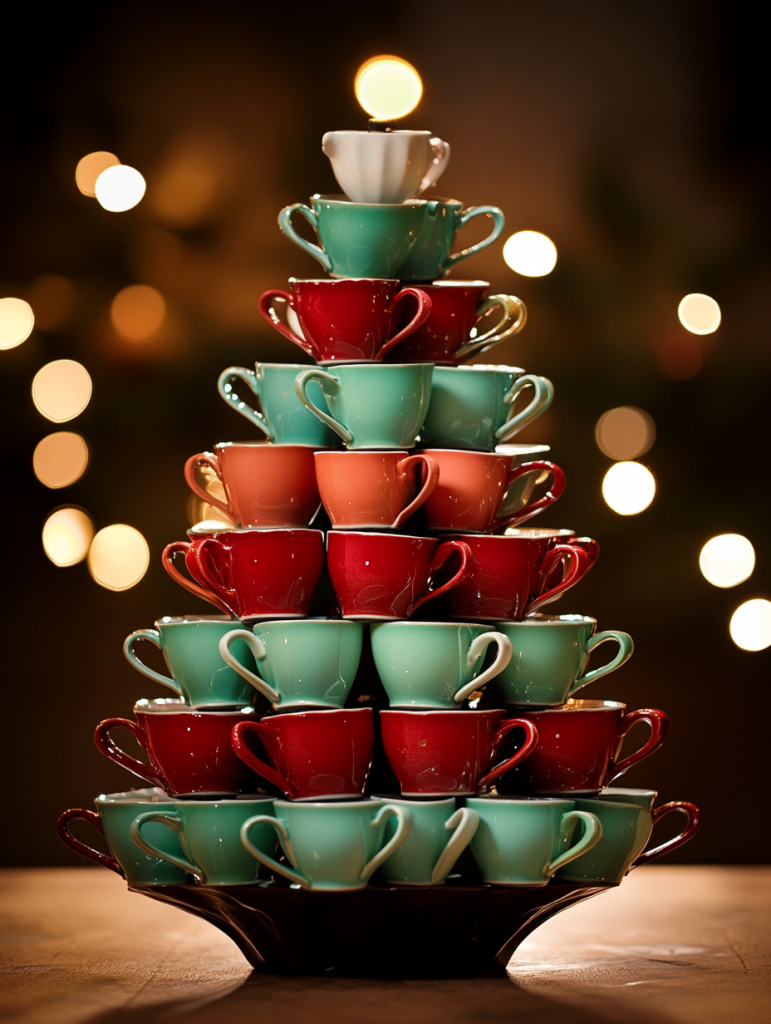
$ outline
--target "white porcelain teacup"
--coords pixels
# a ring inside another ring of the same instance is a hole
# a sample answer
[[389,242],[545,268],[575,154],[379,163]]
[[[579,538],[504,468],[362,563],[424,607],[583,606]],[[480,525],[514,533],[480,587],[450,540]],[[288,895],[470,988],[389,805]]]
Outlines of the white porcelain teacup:
[[375,204],[400,204],[412,197],[419,195],[437,181],[446,168],[450,155],[450,145],[427,131],[329,131],[322,138],[322,149],[329,158],[336,178],[346,194],[353,202]]

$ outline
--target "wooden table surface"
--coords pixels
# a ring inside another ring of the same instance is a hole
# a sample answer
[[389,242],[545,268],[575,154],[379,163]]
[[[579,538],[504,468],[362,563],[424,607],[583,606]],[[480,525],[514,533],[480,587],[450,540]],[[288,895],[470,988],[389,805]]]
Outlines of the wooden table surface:
[[653,865],[636,871],[618,888],[562,913],[538,929],[519,949],[508,967],[509,979],[379,980],[273,976],[253,974],[230,939],[203,921],[127,890],[118,876],[99,868],[22,869],[0,872],[2,919],[2,1018],[5,1024],[23,1022],[51,1024],[169,1022],[176,1024],[318,1024],[469,1024],[473,1022],[535,1024],[771,1024],[771,869],[762,867],[672,867]]

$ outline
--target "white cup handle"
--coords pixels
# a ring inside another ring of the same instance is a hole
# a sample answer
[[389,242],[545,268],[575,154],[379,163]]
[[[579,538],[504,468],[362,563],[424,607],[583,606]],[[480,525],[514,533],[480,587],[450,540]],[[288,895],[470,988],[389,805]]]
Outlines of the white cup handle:
[[240,675],[269,700],[271,704],[276,705],[281,702],[281,695],[260,677],[253,673],[239,662],[230,652],[230,646],[236,639],[242,639],[248,646],[256,661],[261,661],[266,657],[267,653],[265,646],[252,632],[244,629],[235,629],[223,635],[219,642],[219,652],[226,664]]
[[455,811],[445,824],[445,828],[449,831],[454,830],[453,834],[438,859],[431,875],[431,884],[435,885],[443,883],[460,855],[472,839],[477,829],[479,821],[479,814],[472,809],[464,807]]
[[491,643],[496,643],[498,647],[498,653],[493,664],[470,682],[456,692],[453,700],[460,705],[470,694],[482,688],[492,679],[499,675],[508,665],[511,659],[513,651],[511,642],[505,634],[494,631],[481,634],[475,638],[469,648],[468,661],[469,667]]
[[359,878],[366,883],[378,867],[408,838],[413,826],[413,816],[409,810],[395,805],[385,804],[379,811],[371,823],[372,827],[379,827],[388,817],[393,816],[397,818],[397,827],[394,835],[364,867],[361,872]]
[[435,184],[444,172],[449,161],[451,151],[448,143],[437,137],[432,137],[429,142],[433,152],[433,157],[432,162],[417,191],[416,195],[419,195],[432,185]]

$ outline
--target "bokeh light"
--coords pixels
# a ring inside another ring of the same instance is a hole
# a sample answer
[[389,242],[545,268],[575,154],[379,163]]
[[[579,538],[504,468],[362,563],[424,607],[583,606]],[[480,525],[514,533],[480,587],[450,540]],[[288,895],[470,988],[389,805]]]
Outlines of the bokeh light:
[[33,329],[35,321],[33,310],[29,303],[22,299],[13,297],[0,298],[0,350],[6,350],[11,349],[23,343],[29,336]]
[[56,510],[47,518],[42,531],[42,544],[48,558],[57,566],[64,567],[75,565],[87,556],[94,532],[91,519],[85,511],[76,507],[70,506]]
[[612,409],[605,413],[598,421],[595,428],[595,436],[596,442],[601,451],[610,458],[619,461],[635,459],[649,450],[655,441],[656,431],[654,421],[644,410],[631,406],[625,406]]
[[121,164],[119,158],[108,151],[96,151],[86,155],[78,162],[75,172],[76,185],[82,194],[91,197],[95,197],[95,187],[97,179],[107,168]]
[[74,313],[78,293],[73,283],[63,275],[49,274],[37,278],[26,291],[26,296],[33,310],[36,326],[45,331],[57,331],[66,326]]
[[142,534],[134,528],[125,524],[113,524],[100,530],[93,539],[88,554],[89,571],[96,582],[105,588],[114,591],[124,591],[136,585],[144,576],[149,566],[150,554],[148,543]]
[[420,76],[415,68],[406,61],[396,56],[384,55],[369,59],[359,68],[355,80],[354,87],[357,100],[370,117],[378,121],[390,121],[404,117],[414,109],[421,99],[423,88]]
[[692,293],[685,296],[680,302],[678,308],[678,317],[682,325],[690,332],[697,335],[706,335],[715,332],[721,323],[721,312],[719,304],[708,295],[699,293]]
[[656,360],[661,370],[666,376],[676,380],[687,380],[696,375],[702,368],[704,356],[701,344],[694,338],[684,334],[684,336],[667,338],[658,347],[656,351]]
[[746,601],[737,608],[730,621],[730,635],[736,645],[746,651],[759,651],[771,646],[771,601],[761,598],[757,598]]
[[755,568],[755,553],[752,543],[745,537],[738,534],[723,534],[711,538],[702,548],[699,557],[700,570],[707,581],[716,587],[727,588],[735,586],[749,578]]
[[79,434],[67,431],[60,431],[48,435],[39,442],[33,453],[33,469],[38,480],[48,488],[56,489],[68,486],[76,482],[86,471],[89,461],[89,450],[87,442]]
[[125,339],[131,341],[145,341],[152,337],[160,328],[166,315],[166,306],[163,296],[155,289],[147,285],[137,284],[122,289],[114,298],[111,305],[111,320],[116,331]]
[[555,267],[557,260],[557,250],[552,240],[540,232],[526,230],[517,232],[508,239],[503,248],[503,258],[507,265],[519,275],[531,277],[540,277],[549,274]]
[[77,360],[61,359],[48,363],[37,372],[32,383],[32,395],[35,406],[42,415],[53,422],[65,422],[74,418],[83,412],[90,400],[92,391],[92,382],[87,370]]
[[95,186],[95,196],[100,205],[106,210],[113,212],[124,212],[136,206],[144,196],[146,188],[145,180],[139,171],[126,165],[118,165],[109,167],[98,176]]
[[614,464],[606,473],[602,485],[602,492],[604,500],[611,509],[621,515],[634,515],[643,511],[651,504],[656,492],[656,484],[652,473],[645,466],[633,461],[625,461]]

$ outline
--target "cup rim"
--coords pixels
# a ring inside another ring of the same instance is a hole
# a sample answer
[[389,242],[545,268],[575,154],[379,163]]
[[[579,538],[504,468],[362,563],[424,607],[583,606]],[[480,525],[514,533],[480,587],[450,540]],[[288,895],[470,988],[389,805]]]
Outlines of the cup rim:
[[444,453],[452,453],[458,455],[491,458],[501,458],[503,459],[515,457],[504,452],[493,451],[493,452],[477,450],[455,448],[437,447],[425,447],[421,445],[415,448],[416,453],[430,454],[431,452]]
[[341,450],[325,448],[321,448],[314,453],[314,457],[325,456],[329,455],[334,456],[344,456],[350,460],[350,456],[395,455],[403,458],[407,458],[416,453],[418,449],[409,450],[392,448],[386,449],[354,449],[345,451]]
[[523,376],[527,372],[524,368],[501,364],[483,364],[475,364],[455,366],[437,366],[435,370],[470,372],[494,371],[504,373],[514,374],[518,376]]
[[371,807],[376,807],[379,801],[370,797],[364,797],[360,799],[346,800],[347,799],[334,800],[285,800],[278,798],[274,798],[274,806],[284,808],[292,807],[297,808],[301,807],[310,809],[330,807],[352,809],[360,808],[364,806]]
[[239,447],[259,448],[264,450],[279,451],[284,451],[288,449],[298,448],[318,450],[325,446],[311,444],[302,442],[278,445],[266,440],[253,439],[245,441],[233,441],[217,442],[214,446],[215,452],[221,449]]
[[[396,370],[410,368],[436,368],[435,363],[430,362],[385,363],[372,360],[360,361],[353,362],[336,362],[326,365],[332,365],[339,368],[348,370],[357,368],[370,370],[376,367],[379,373],[383,370]],[[313,369],[314,367],[305,367],[305,369]],[[323,369],[324,367],[315,367]]]
[[183,698],[164,698],[150,699],[142,698],[133,705],[134,714],[141,713],[153,715],[165,715],[191,713],[201,715],[235,715],[239,714],[248,715],[255,714],[258,710],[250,705],[233,704],[226,708],[203,710],[198,707],[194,708],[184,702]]
[[495,632],[494,625],[481,623],[461,621],[454,622],[448,621],[419,621],[408,619],[398,619],[394,620],[373,623],[371,627],[379,628],[383,626],[393,625],[423,627],[444,627],[451,626],[455,628],[462,628],[466,627],[477,628],[481,628],[487,632]]
[[408,715],[415,716],[419,715],[423,716],[430,715],[450,715],[456,718],[460,715],[465,717],[474,716],[492,716],[505,714],[505,710],[500,708],[478,710],[472,709],[426,709],[422,710],[392,709],[379,710],[379,716],[386,715]]
[[513,805],[520,804],[536,805],[573,804],[576,798],[568,797],[554,797],[524,796],[488,794],[479,794],[465,798],[467,803],[473,800],[479,800],[488,801],[496,803],[508,803]]
[[[232,534],[283,532],[315,533],[323,536],[324,531],[308,527],[228,527],[223,523],[221,529],[204,531],[214,536],[221,532]],[[190,535],[194,528],[194,526],[185,531]]]
[[428,542],[433,544],[439,542],[438,538],[392,532],[378,531],[338,529],[330,529],[327,534],[327,548],[331,537],[340,537],[353,536],[374,538],[375,537],[383,537],[409,541],[419,540]]
[[392,278],[340,278],[310,279],[290,277],[288,279],[290,286],[294,284],[317,284],[330,285],[346,283],[350,284],[383,283],[401,285],[400,279]]
[[159,787],[145,787],[140,789],[117,792],[108,794],[101,793],[93,799],[95,804],[107,804],[156,803],[173,803],[175,799]]
[[456,806],[456,797],[447,797],[409,798],[401,795],[397,796],[378,794],[370,794],[370,798],[387,804],[388,803],[401,804],[410,807],[414,807],[418,805],[430,806],[435,805],[449,805]]
[[437,279],[428,283],[416,285],[420,288],[433,287],[440,287],[444,288],[453,287],[481,287],[490,287],[490,282],[479,279]]
[[535,455],[540,454],[545,454],[551,451],[551,446],[544,444],[521,445],[513,444],[505,444],[496,446],[494,450],[496,454],[511,455],[514,457],[521,457],[522,455],[529,454]]
[[[271,714],[267,714],[260,720],[260,724],[271,727],[270,723],[276,721],[285,720],[293,717],[315,715],[347,714],[368,713],[373,717],[373,710],[371,707],[349,708],[316,708],[309,710],[302,709],[293,711],[275,712]],[[347,799],[347,797],[343,796],[339,799]]]
[[311,204],[319,204],[324,203],[339,206],[396,209],[394,208],[424,207],[428,205],[429,199],[409,198],[402,203],[386,204],[356,203],[348,199],[343,193],[333,194],[321,194],[315,193],[310,198]]
[[164,616],[154,622],[154,626],[159,630],[161,626],[166,627],[189,624],[197,624],[202,622],[225,623],[233,623],[233,628],[238,628],[240,620],[223,613],[219,615],[194,615],[172,616]]
[[627,705],[623,702],[586,699],[579,699],[569,698],[564,704],[554,708],[545,708],[538,711],[528,712],[528,714],[537,715],[572,712],[588,712],[625,710]]
[[536,612],[521,620],[514,621],[500,620],[496,621],[496,627],[513,627],[529,625],[536,626],[572,626],[586,624],[592,624],[597,625],[597,620],[592,617],[583,615],[566,613],[558,616],[549,616]]
[[[622,795],[633,794],[640,796],[650,796],[655,799],[658,795],[658,791],[653,789],[622,787],[606,787],[592,799],[602,799],[604,795],[609,793]],[[623,801],[617,800],[611,802],[623,803]]]
[[348,129],[344,130],[331,130],[325,133],[325,135],[351,135],[370,136],[375,135],[386,138],[390,135],[396,135],[400,134],[407,135],[427,135],[429,138],[434,137],[432,132],[428,130],[420,130],[400,129],[390,130],[387,132],[374,132],[367,130],[361,130]]
[[263,803],[267,801],[273,801],[276,799],[267,794],[244,794],[244,796],[236,798],[230,797],[203,799],[179,798],[171,798],[176,805],[180,805],[184,807],[193,806],[205,806],[212,807],[213,805],[224,804],[238,806],[242,806],[252,803]]

